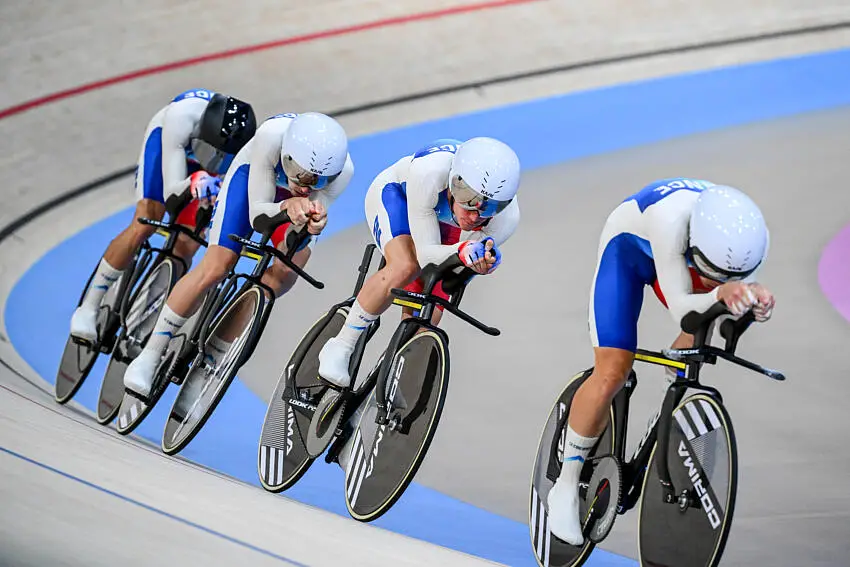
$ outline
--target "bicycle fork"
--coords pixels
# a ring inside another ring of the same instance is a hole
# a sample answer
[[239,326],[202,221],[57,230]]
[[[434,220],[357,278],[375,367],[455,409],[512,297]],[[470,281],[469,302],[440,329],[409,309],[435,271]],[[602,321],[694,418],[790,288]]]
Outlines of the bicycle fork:
[[638,444],[630,460],[625,462],[625,442],[627,430],[629,399],[637,383],[636,376],[631,374],[623,390],[615,399],[616,433],[618,440],[614,450],[623,466],[624,485],[626,489],[622,502],[618,507],[618,513],[623,514],[634,507],[641,495],[644,477],[646,473],[650,457],[657,440],[659,455],[658,470],[665,503],[676,503],[675,491],[670,476],[666,457],[669,444],[669,433],[672,422],[672,410],[681,401],[688,386],[686,382],[677,381],[669,386],[663,400],[655,414],[649,420],[645,434]]

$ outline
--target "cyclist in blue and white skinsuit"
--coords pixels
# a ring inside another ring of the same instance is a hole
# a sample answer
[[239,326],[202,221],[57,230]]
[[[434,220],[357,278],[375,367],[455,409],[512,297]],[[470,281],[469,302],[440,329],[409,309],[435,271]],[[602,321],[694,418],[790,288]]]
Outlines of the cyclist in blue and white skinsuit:
[[[256,121],[251,105],[234,98],[206,90],[197,89],[181,93],[153,116],[147,127],[136,171],[136,210],[131,224],[111,242],[105,252],[81,305],[72,316],[71,335],[89,341],[97,340],[96,319],[101,300],[123,271],[129,266],[140,247],[155,232],[155,227],[138,223],[140,217],[161,220],[165,212],[165,200],[190,189],[194,201],[179,213],[176,223],[193,228],[198,205],[202,201],[208,206],[218,193],[221,179],[234,156],[253,135],[256,129]],[[199,245],[181,234],[175,246],[175,253],[190,265]]]
[[[328,222],[327,210],[348,184],[353,174],[353,163],[348,153],[347,136],[341,125],[328,115],[310,112],[301,114],[280,114],[268,119],[257,129],[256,134],[236,156],[226,175],[210,225],[209,246],[201,262],[177,283],[170,294],[147,344],[138,357],[128,366],[124,380],[127,389],[144,398],[149,394],[156,368],[171,338],[199,307],[207,291],[223,280],[238,260],[242,246],[228,238],[231,233],[247,238],[253,233],[253,221],[262,214],[271,217],[286,210],[292,222],[279,227],[272,236],[273,245],[284,252],[287,232],[306,225],[310,235],[319,235]],[[273,262],[261,280],[281,296],[294,285],[297,276],[281,262]],[[215,335],[206,345],[206,353],[214,366],[226,354],[232,342]],[[305,267],[311,253],[311,238],[293,256],[293,263]],[[191,396],[184,395],[182,399],[190,400]]]
[[[752,309],[758,322],[770,319],[775,301],[772,292],[755,281],[756,272],[767,256],[769,233],[760,209],[753,201],[738,189],[689,178],[672,178],[654,182],[621,203],[609,216],[602,232],[598,250],[598,262],[590,295],[589,326],[595,357],[593,373],[576,392],[570,407],[561,474],[548,495],[549,525],[553,534],[572,545],[582,545],[584,540],[579,519],[578,479],[585,459],[606,427],[611,401],[624,384],[631,369],[637,344],[637,327],[645,286],[651,286],[678,326],[683,316],[691,311],[704,312],[718,301],[723,301],[735,317]],[[693,336],[681,332],[671,348],[687,348],[693,345]]]
[[[421,292],[421,282],[417,280],[421,267],[431,263],[438,264],[456,253],[463,263],[480,274],[492,273],[501,262],[500,246],[513,234],[521,218],[516,195],[520,180],[520,162],[514,151],[503,142],[490,138],[478,137],[462,143],[456,140],[439,140],[399,160],[379,174],[369,187],[365,200],[366,222],[387,264],[366,280],[354,303],[340,332],[324,345],[319,355],[319,376],[338,387],[346,387],[350,384],[349,360],[360,334],[389,307],[392,301],[391,288],[400,288]],[[433,293],[446,297],[439,286]]]

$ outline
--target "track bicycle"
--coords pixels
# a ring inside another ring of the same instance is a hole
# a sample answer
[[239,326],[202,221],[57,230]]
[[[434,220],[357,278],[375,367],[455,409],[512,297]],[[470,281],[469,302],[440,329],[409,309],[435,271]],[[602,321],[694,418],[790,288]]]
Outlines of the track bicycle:
[[[387,347],[365,379],[359,385],[356,377],[365,347],[380,325],[379,318],[361,336],[350,361],[351,387],[339,389],[318,378],[318,354],[325,342],[340,330],[368,271],[375,245],[370,243],[364,253],[354,294],[346,300],[333,306],[304,336],[287,364],[270,403],[264,424],[258,452],[258,473],[265,489],[276,493],[288,489],[302,476],[313,461],[324,453],[326,463],[339,462],[346,471],[346,501],[350,515],[361,521],[372,521],[384,514],[399,499],[417,471],[435,434],[448,388],[449,366],[448,335],[430,322],[433,311],[437,305],[488,334],[498,336],[498,329],[486,326],[459,309],[464,290],[474,272],[464,267],[456,255],[439,265],[429,264],[422,271],[423,291],[419,293],[398,289],[392,289],[395,304],[419,310],[417,314],[401,321]],[[433,288],[441,281],[449,300],[432,295]]]
[[[609,423],[584,465],[579,480],[580,517],[585,538],[583,546],[573,546],[552,535],[549,529],[547,495],[560,474],[570,404],[578,388],[592,374],[592,367],[574,376],[562,391],[549,414],[538,445],[531,483],[529,514],[529,528],[532,547],[538,564],[545,567],[575,567],[584,564],[594,547],[607,537],[617,516],[629,512],[639,501],[639,558],[642,566],[715,566],[719,563],[731,526],[737,488],[738,454],[732,423],[719,390],[699,382],[703,364],[714,364],[720,358],[778,381],[786,380],[783,374],[743,359],[735,354],[740,337],[755,320],[751,311],[737,320],[727,319],[719,326],[725,345],[722,349],[709,344],[715,319],[730,313],[720,301],[703,314],[692,312],[683,317],[680,328],[694,336],[694,346],[687,349],[666,349],[661,352],[636,349],[635,360],[676,369],[677,377],[668,387],[662,403],[632,455],[626,460],[625,450],[630,398],[638,383],[634,369],[612,403]],[[699,390],[684,398],[687,390]]]
[[[112,354],[127,314],[128,299],[137,285],[151,269],[163,261],[166,254],[173,258],[173,249],[176,243],[175,234],[181,233],[191,237],[191,231],[175,223],[178,215],[191,201],[191,196],[188,192],[181,195],[175,195],[166,200],[165,206],[168,222],[158,222],[156,233],[166,239],[161,247],[153,247],[149,238],[144,242],[129,265],[110,288],[101,301],[97,321],[98,338],[92,342],[69,335],[61,359],[55,383],[55,398],[58,403],[64,404],[71,400],[85,381],[100,354]],[[95,265],[78,300],[77,307],[81,305],[97,269]],[[101,388],[98,405],[100,410],[103,388]],[[205,209],[199,208],[199,215]],[[177,259],[182,265],[183,260]]]
[[[242,254],[256,261],[252,274],[232,272],[221,284],[208,308],[207,316],[199,328],[194,357],[190,363],[165,425],[161,441],[161,450],[170,455],[180,452],[198,433],[212,414],[241,367],[251,356],[260,338],[276,299],[275,291],[261,281],[272,260],[277,259],[315,288],[322,289],[324,284],[316,280],[292,261],[292,257],[309,236],[306,225],[299,231],[292,231],[287,237],[285,254],[267,243],[278,226],[291,222],[287,214],[284,210],[274,216],[261,215],[253,221],[253,229],[262,235],[259,243],[232,233],[230,239],[242,245]],[[226,353],[215,364],[207,354],[207,344],[215,339],[229,343]]]
[[[179,210],[165,222],[139,217],[138,223],[156,227],[156,232],[165,236],[165,242],[161,248],[151,247],[143,253],[140,264],[150,266],[145,273],[136,273],[133,277],[138,283],[131,293],[124,295],[119,309],[121,329],[111,354],[99,392],[95,417],[100,424],[105,425],[113,421],[121,407],[124,394],[124,375],[128,366],[143,350],[153,330],[157,320],[170,292],[176,283],[189,269],[188,263],[173,252],[179,235],[183,234],[203,247],[208,243],[200,236],[208,224],[212,213],[212,206],[198,208],[194,230],[175,223]],[[191,201],[191,194],[187,191],[179,196],[171,197],[175,206],[181,209]]]

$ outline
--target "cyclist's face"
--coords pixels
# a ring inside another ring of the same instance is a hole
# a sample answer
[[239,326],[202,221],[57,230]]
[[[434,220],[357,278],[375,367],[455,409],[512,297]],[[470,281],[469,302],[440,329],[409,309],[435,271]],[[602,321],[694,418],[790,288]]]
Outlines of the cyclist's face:
[[456,202],[454,202],[452,207],[455,218],[460,228],[465,231],[472,230],[484,223],[488,219],[480,217],[478,211],[471,211],[463,208]]
[[723,283],[705,277],[701,275],[698,276],[703,287],[709,291],[710,291],[721,285]]
[[293,196],[302,197],[306,197],[310,195],[312,191],[312,188],[308,186],[300,185],[297,180],[293,179],[288,179],[288,183],[289,189]]

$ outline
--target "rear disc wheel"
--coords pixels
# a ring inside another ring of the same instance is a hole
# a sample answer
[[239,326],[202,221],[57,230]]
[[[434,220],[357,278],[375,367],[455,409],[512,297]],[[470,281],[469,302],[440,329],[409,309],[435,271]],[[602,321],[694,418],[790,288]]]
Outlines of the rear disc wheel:
[[[572,546],[553,535],[550,530],[548,518],[548,495],[560,474],[570,406],[577,390],[591,374],[592,368],[573,376],[555,402],[542,431],[532,474],[529,507],[529,536],[536,560],[541,567],[578,567],[586,562],[596,544],[590,537],[586,537],[583,546]],[[580,517],[584,519],[588,516],[588,501],[593,504],[595,487],[591,488],[591,482],[597,463],[605,462],[602,458],[594,461],[594,457],[613,454],[615,439],[610,423],[614,423],[613,407],[610,411],[610,421],[595,448],[591,450],[579,477]]]
[[117,318],[114,314],[124,280],[129,274],[125,270],[103,297],[98,311],[97,326],[98,340],[97,344],[87,344],[79,343],[69,336],[61,359],[55,383],[55,398],[58,403],[65,404],[75,395],[87,377],[104,347],[103,343],[112,341],[117,330],[118,323]]
[[165,258],[146,275],[143,281],[134,293],[127,309],[126,324],[113,350],[101,387],[98,398],[96,418],[99,423],[105,425],[113,420],[120,410],[125,391],[124,384],[124,376],[127,367],[140,353],[150,336],[175,280],[174,262],[169,258]]
[[288,362],[269,403],[264,421],[258,449],[257,465],[259,478],[264,489],[270,492],[279,493],[294,485],[303,476],[314,460],[307,451],[306,438],[312,416],[323,393],[330,389],[318,379],[318,354],[326,342],[340,331],[348,314],[348,307],[340,307],[329,319],[325,313],[303,336]]

